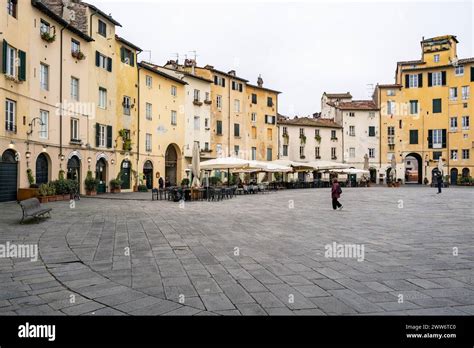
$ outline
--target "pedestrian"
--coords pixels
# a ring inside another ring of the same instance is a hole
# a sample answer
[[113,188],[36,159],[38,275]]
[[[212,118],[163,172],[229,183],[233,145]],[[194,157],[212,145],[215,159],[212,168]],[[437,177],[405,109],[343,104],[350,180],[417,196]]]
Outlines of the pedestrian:
[[158,181],[159,183],[159,188],[160,190],[164,189],[164,181],[162,177],[160,176]]
[[443,177],[442,172],[439,170],[438,169],[435,173],[435,178],[437,182],[438,191],[437,195],[438,194],[442,193]]
[[339,199],[341,194],[342,194],[342,190],[339,183],[338,182],[337,178],[334,178],[331,190],[332,204],[334,210],[338,209],[341,210],[342,210],[343,206],[342,205],[338,200]]

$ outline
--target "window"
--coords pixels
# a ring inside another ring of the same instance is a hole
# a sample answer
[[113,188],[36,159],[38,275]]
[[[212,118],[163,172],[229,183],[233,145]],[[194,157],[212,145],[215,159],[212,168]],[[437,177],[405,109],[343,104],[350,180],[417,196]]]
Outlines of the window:
[[77,53],[81,51],[80,48],[80,42],[73,39],[71,41],[71,53]]
[[331,150],[331,159],[337,159],[336,152],[337,149],[334,147],[332,147]]
[[414,114],[414,115],[418,114],[418,100],[410,100],[410,114]]
[[251,115],[251,122],[255,123],[256,121],[257,123],[257,113],[253,112]]
[[48,111],[40,110],[40,121],[41,121],[39,137],[43,139],[48,139],[49,118],[49,113]]
[[272,97],[267,97],[267,107],[272,107],[274,106]]
[[220,87],[225,87],[225,78],[218,76],[215,75],[214,78],[214,84],[217,85],[222,86]]
[[434,86],[441,86],[442,84],[442,72],[435,72],[431,74],[432,78],[431,82],[432,81],[431,85]]
[[199,102],[200,100],[200,90],[194,89],[194,100],[195,102]]
[[131,112],[131,98],[127,96],[125,96],[124,95],[122,104],[123,108],[123,111],[124,115],[130,116]]
[[374,137],[376,135],[375,126],[369,126],[368,131],[368,136],[370,137]]
[[106,37],[107,37],[107,27],[106,23],[99,19],[98,22],[98,33],[103,36]]
[[239,155],[240,148],[239,145],[235,145],[234,148],[234,153],[237,158]]
[[463,116],[462,119],[462,129],[465,130],[469,130],[469,127],[470,123],[469,116]]
[[349,126],[349,135],[351,136],[355,136],[355,126]]
[[442,100],[440,99],[433,99],[432,104],[433,102],[433,113],[441,113],[442,111]]
[[267,161],[272,161],[273,157],[272,152],[272,148],[267,148]]
[[11,17],[17,18],[17,0],[7,0],[7,9],[8,15],[13,16]]
[[251,101],[252,99],[252,104],[257,104],[257,95],[256,94],[252,94]]
[[209,127],[209,118],[205,118],[205,125],[206,131]]
[[72,117],[70,122],[71,128],[71,141],[79,141],[79,119],[73,118]]
[[462,89],[462,99],[465,100],[469,99],[469,90],[470,90],[469,86],[463,86]]
[[106,109],[107,107],[107,90],[104,88],[100,87],[99,90],[99,103],[98,107],[102,109]]
[[209,151],[209,142],[205,142],[204,149],[204,151],[207,151],[205,152]]
[[5,126],[6,131],[15,132],[16,134],[16,102],[12,100],[6,99],[5,110],[5,117],[6,121]]
[[147,75],[146,76],[146,85],[148,88],[152,88],[153,80],[151,76]]
[[453,160],[457,160],[458,156],[458,150],[456,149],[452,150],[450,152],[450,159]]
[[236,99],[235,101],[234,99],[234,111],[238,113],[240,112],[240,100]]
[[50,24],[46,21],[42,19],[41,18],[40,25],[40,33],[43,34],[50,34],[51,27]]
[[464,66],[460,65],[455,67],[455,74],[456,76],[460,76],[464,75]]
[[268,124],[275,124],[276,122],[276,116],[269,115],[265,115],[265,123]]
[[252,139],[257,139],[257,128],[254,126],[252,126],[251,131]]
[[433,154],[433,160],[437,161],[438,160],[442,157],[442,152],[440,151],[434,151]]
[[287,135],[288,133],[288,129],[285,125],[282,129],[282,133],[283,135]]
[[232,81],[231,87],[232,85],[232,90],[238,91],[241,92],[243,91],[243,84],[241,83],[235,82],[237,81]]
[[171,125],[177,125],[177,112],[173,110],[171,112]]
[[436,63],[440,61],[440,57],[439,54],[435,54],[434,57],[434,62],[436,62]]
[[392,101],[387,101],[387,114],[391,115],[392,114],[393,114],[395,110],[394,111],[395,107],[395,103]]
[[76,77],[71,77],[71,99],[74,101],[79,101],[79,79],[75,78]]
[[12,77],[16,77],[17,75],[17,50],[9,45],[6,45],[7,54],[6,55],[6,74]]
[[463,149],[462,152],[462,159],[465,160],[470,158],[470,150],[468,149]]
[[395,144],[395,127],[391,126],[387,127],[387,138],[389,147],[393,147]]
[[315,159],[320,159],[320,147],[315,147]]
[[418,130],[410,130],[409,133],[409,140],[411,145],[418,144]]
[[387,96],[395,96],[395,90],[391,89],[388,89],[386,93]]
[[271,141],[273,137],[272,129],[270,128],[268,128],[267,131],[267,140]]
[[110,58],[104,55],[97,51],[96,52],[96,66],[100,68],[104,69],[110,72],[112,72],[112,58]]
[[222,108],[222,97],[221,95],[217,95],[216,98],[216,105],[219,110],[223,109]]
[[348,113],[349,117],[355,117],[355,113],[354,112],[350,112]]
[[146,103],[146,119],[148,120],[152,120],[152,104],[150,103]]
[[443,137],[442,130],[440,129],[436,129],[432,131],[432,148],[442,148],[443,142]]
[[152,150],[152,134],[146,133],[146,136],[145,149],[147,152],[151,152]]
[[234,136],[236,137],[240,137],[240,125],[236,123],[234,125]]
[[219,157],[222,153],[222,144],[216,144],[216,152]]
[[177,96],[177,87],[175,86],[171,86],[171,95],[175,97]]
[[369,113],[369,118],[373,118],[371,119],[375,118],[375,112],[371,111]]
[[315,137],[319,137],[320,135],[320,130],[319,129],[315,129]]
[[351,158],[355,158],[355,148],[351,147],[350,149],[349,147],[349,157]]
[[121,57],[121,62],[130,66],[133,67],[135,66],[135,55],[133,51],[125,47],[121,47],[120,51]]
[[40,63],[40,86],[42,90],[48,91],[49,89],[49,66],[42,63]]
[[199,131],[200,129],[200,116],[194,116],[194,130],[195,130]]
[[331,130],[331,140],[337,140],[336,131],[337,130]]
[[368,150],[369,154],[369,158],[375,158],[375,148],[369,148]]
[[252,160],[256,160],[256,157],[257,151],[256,147],[252,147],[251,150],[251,152]]
[[305,134],[304,128],[300,128],[299,131],[300,136],[306,135]]
[[105,147],[106,145],[106,126],[104,125],[98,124],[98,147]]
[[450,117],[450,130],[453,131],[457,131],[458,121],[457,123],[457,118],[455,115],[454,117]]
[[285,156],[288,156],[288,145],[283,145],[283,154],[281,155]]
[[305,147],[304,146],[300,146],[299,155],[300,153],[300,158],[304,159],[305,157],[304,151]]
[[449,91],[450,99],[451,100],[455,101],[456,100],[457,100],[458,93],[457,91],[457,87],[451,87]]
[[222,135],[222,121],[218,120],[216,122],[216,134],[218,135]]
[[418,88],[418,75],[416,74],[410,74],[409,77],[409,88]]
[[208,102],[210,101],[210,93],[209,92],[205,92],[205,101]]

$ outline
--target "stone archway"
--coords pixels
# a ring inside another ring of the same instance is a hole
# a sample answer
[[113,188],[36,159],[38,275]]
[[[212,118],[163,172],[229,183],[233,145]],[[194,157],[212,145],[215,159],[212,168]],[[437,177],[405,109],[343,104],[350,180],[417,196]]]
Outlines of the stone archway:
[[423,184],[423,163],[421,155],[417,153],[410,153],[405,156],[404,165],[405,163],[405,183],[412,183]]
[[36,184],[40,185],[48,183],[49,179],[49,161],[47,155],[43,153],[42,153],[37,157],[36,164]]
[[75,155],[74,155],[68,160],[67,167],[67,179],[76,181],[78,184],[78,193],[80,193],[80,189],[81,185],[80,186],[81,180],[81,162],[79,158]]
[[450,172],[450,184],[453,185],[457,185],[458,171],[458,169],[456,168],[452,168]]
[[99,180],[99,183],[97,191],[99,193],[104,193],[108,190],[106,189],[107,185],[107,162],[104,157],[100,158],[99,159],[96,164],[96,179]]
[[1,155],[0,161],[0,202],[4,202],[13,201],[17,199],[18,178],[18,167],[17,154],[14,150],[8,149]]
[[171,144],[166,148],[165,159],[165,181],[171,186],[177,186],[179,178],[178,153],[176,147],[178,146]]
[[154,173],[153,167],[153,163],[149,160],[148,160],[144,163],[143,170],[143,174],[145,178],[146,181],[146,185],[148,189],[153,189],[153,171]]

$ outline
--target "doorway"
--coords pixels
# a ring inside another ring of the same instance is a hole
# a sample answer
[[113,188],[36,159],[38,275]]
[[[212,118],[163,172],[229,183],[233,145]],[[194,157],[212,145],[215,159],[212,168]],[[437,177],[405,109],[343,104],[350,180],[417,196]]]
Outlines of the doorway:
[[48,159],[45,154],[41,153],[37,158],[36,163],[36,184],[39,185],[48,183],[49,179],[49,166]]
[[169,145],[166,151],[165,158],[165,177],[172,187],[173,186],[177,186],[177,164],[178,156],[175,148],[172,144],[170,145]]
[[81,184],[80,186],[81,178],[81,164],[80,159],[76,156],[72,156],[69,160],[67,164],[67,179],[70,180],[76,181],[78,184],[78,193],[80,193]]
[[125,190],[129,190],[130,188],[131,180],[130,176],[131,170],[131,165],[130,161],[126,160],[123,160],[121,166],[121,176],[120,178],[122,182],[121,188]]
[[450,174],[450,184],[453,185],[457,185],[458,171],[458,169],[456,168],[452,168]]
[[18,173],[18,162],[16,158],[16,152],[12,150],[8,149],[3,154],[0,160],[0,202],[16,201],[17,197],[17,189],[18,181],[17,177]]
[[106,193],[107,181],[107,163],[104,158],[101,158],[97,161],[96,166],[96,179],[99,180],[99,183],[97,191],[99,193]]
[[422,184],[423,179],[422,166],[422,156],[417,153],[411,153],[406,156],[404,161],[405,167],[405,183],[409,183]]
[[143,173],[146,181],[146,185],[148,189],[153,189],[153,166],[152,162],[148,160],[148,161],[145,162],[143,169]]

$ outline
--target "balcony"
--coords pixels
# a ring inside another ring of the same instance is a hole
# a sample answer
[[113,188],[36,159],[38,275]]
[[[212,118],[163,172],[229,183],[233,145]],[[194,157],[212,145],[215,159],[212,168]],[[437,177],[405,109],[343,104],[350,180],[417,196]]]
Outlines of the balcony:
[[194,99],[193,102],[194,105],[198,106],[202,106],[204,104],[197,99]]
[[5,129],[6,131],[11,132],[16,134],[17,132],[17,127],[14,123],[6,121],[5,124]]
[[333,160],[337,160],[337,156],[332,156],[331,159]]
[[339,139],[336,137],[331,137],[332,142],[333,141],[337,141]]
[[211,105],[212,104],[212,100],[204,100],[204,103],[207,105]]
[[83,144],[82,140],[80,139],[70,139],[70,145],[79,145],[79,146]]
[[84,53],[79,50],[75,50],[77,51],[71,51],[71,56],[76,59],[79,60],[84,60],[86,58],[84,54]]

